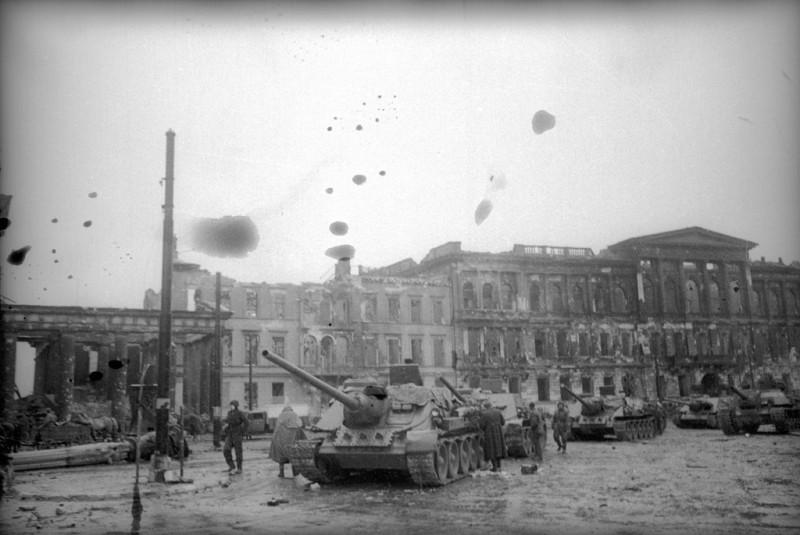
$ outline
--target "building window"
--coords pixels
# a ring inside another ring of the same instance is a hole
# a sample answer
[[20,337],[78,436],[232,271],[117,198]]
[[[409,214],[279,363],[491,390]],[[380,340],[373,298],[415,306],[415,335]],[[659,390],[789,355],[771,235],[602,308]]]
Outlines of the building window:
[[654,285],[652,279],[648,276],[643,276],[643,289],[644,309],[646,314],[652,315],[656,313],[656,294]]
[[438,324],[445,324],[444,309],[443,300],[439,299],[433,299],[433,323]]
[[574,284],[572,291],[572,310],[577,313],[581,314],[585,312],[584,295],[583,287],[579,284]]
[[550,393],[549,376],[538,376],[537,379],[537,392],[539,401],[550,401]]
[[373,294],[369,294],[364,297],[361,304],[361,313],[362,321],[368,322],[372,322],[376,321],[377,300],[377,296]]
[[334,357],[335,349],[333,338],[330,336],[324,336],[321,341],[321,345],[320,354],[321,359],[320,365],[324,367],[324,368],[329,371],[334,362]]
[[244,337],[245,365],[246,364],[258,365],[259,333],[245,332]]
[[589,345],[589,334],[585,332],[581,332],[578,334],[579,350],[579,356],[590,356]]
[[470,282],[465,282],[462,288],[462,292],[464,304],[464,309],[473,309],[477,307],[476,298],[473,284]]
[[305,335],[303,344],[303,365],[310,366],[317,366],[317,356],[318,350],[317,341],[315,337],[310,335]]
[[690,279],[685,282],[686,300],[686,305],[685,309],[686,313],[699,314],[701,309],[700,302],[699,289],[697,284],[694,280]]
[[593,395],[594,393],[593,385],[593,381],[592,377],[585,376],[581,378],[581,384],[582,394],[589,395]]
[[472,357],[476,357],[480,356],[481,348],[481,332],[479,329],[471,328],[467,330],[467,353]]
[[411,298],[410,302],[411,314],[411,323],[422,323],[422,315],[421,310],[422,306],[422,302],[420,298]]
[[621,336],[622,340],[622,354],[627,357],[632,356],[632,336],[630,332],[623,332]]
[[504,283],[501,288],[501,304],[503,309],[510,310],[514,308],[514,291],[512,287],[509,283]]
[[800,315],[800,310],[798,302],[798,296],[795,290],[791,289],[787,291],[788,310],[788,314],[796,316]]
[[738,280],[733,280],[728,283],[729,290],[728,293],[728,304],[730,312],[735,315],[740,315],[744,313],[744,309]]
[[563,401],[570,401],[573,399],[563,388],[571,389],[571,378],[569,374],[564,374],[559,377],[560,389],[560,399]]
[[285,398],[284,389],[284,382],[274,382],[271,384],[272,394],[272,403],[276,404],[280,404],[284,403],[284,396]]
[[782,309],[778,292],[775,288],[770,288],[768,292],[768,305],[769,313],[770,317],[776,317],[782,314]]
[[244,386],[244,398],[245,405],[248,409],[258,407],[258,383],[252,382],[254,383],[247,382]]
[[603,377],[603,385],[600,389],[600,395],[604,395],[611,396],[616,395],[616,391],[614,379],[614,375],[607,375]]
[[624,313],[628,312],[628,299],[625,291],[621,285],[615,285],[613,292],[613,311],[616,313]]
[[389,357],[389,364],[400,364],[402,361],[402,354],[401,349],[400,342],[399,338],[395,337],[387,337],[387,341]]
[[411,340],[411,357],[413,362],[419,364],[424,364],[423,346],[422,345],[423,341],[422,338],[413,337]]
[[232,337],[232,335],[228,332],[223,336],[222,343],[222,361],[224,366],[229,366],[233,364]]
[[285,357],[285,338],[282,336],[273,336],[272,338],[273,352],[281,357]]
[[757,315],[762,316],[764,315],[763,302],[764,302],[763,295],[763,291],[760,287],[755,289],[755,286],[751,292],[751,306],[753,314]]
[[256,290],[248,287],[245,291],[246,295],[246,308],[245,312],[246,316],[251,317],[256,317],[258,309],[258,296]]
[[712,280],[709,285],[710,311],[713,314],[718,314],[722,312],[721,305],[719,286],[717,282]]
[[548,310],[556,314],[560,314],[563,313],[563,300],[561,283],[550,281],[548,285]]
[[285,319],[285,299],[286,299],[284,294],[276,294],[274,297],[274,301],[275,317],[278,319]]
[[388,306],[389,316],[390,320],[396,322],[400,321],[400,306],[399,297],[388,297]]
[[539,283],[531,280],[529,288],[529,310],[536,312],[540,311],[540,292]]
[[610,354],[609,347],[610,335],[606,332],[600,332],[600,355],[605,356]]
[[332,313],[331,302],[327,299],[322,299],[319,304],[319,319],[322,324],[330,326],[332,321]]
[[559,330],[556,334],[556,345],[557,353],[558,357],[563,357],[568,356],[569,351],[567,345],[567,335],[566,331]]
[[664,312],[674,314],[678,313],[678,287],[677,285],[672,277],[668,277],[664,283]]
[[485,282],[482,287],[482,308],[487,309],[491,309],[496,308],[494,297],[494,290],[493,285],[489,282]]
[[434,362],[434,366],[439,367],[446,367],[447,365],[445,356],[444,341],[445,341],[443,337],[433,337]]
[[606,313],[607,309],[606,303],[607,301],[607,289],[604,283],[600,281],[594,281],[593,309],[595,313],[602,314]]
[[364,365],[371,367],[378,366],[378,348],[376,339],[371,336],[364,338]]

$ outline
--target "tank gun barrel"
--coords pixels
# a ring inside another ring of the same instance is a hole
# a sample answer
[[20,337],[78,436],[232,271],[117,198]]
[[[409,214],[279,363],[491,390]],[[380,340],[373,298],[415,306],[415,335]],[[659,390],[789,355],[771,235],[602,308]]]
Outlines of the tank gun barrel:
[[455,398],[463,404],[466,405],[468,404],[467,400],[454,388],[452,384],[443,377],[439,377],[440,382],[453,394]]
[[561,390],[565,392],[569,395],[576,400],[588,410],[594,410],[594,407],[568,388],[562,385]]
[[358,399],[351,397],[311,374],[265,349],[261,354],[269,361],[284,369],[292,375],[301,380],[308,383],[339,401],[351,411],[356,411],[361,408],[361,404]]
[[729,385],[729,389],[733,392],[739,397],[744,400],[748,400],[750,398],[749,397],[736,387],[732,385]]

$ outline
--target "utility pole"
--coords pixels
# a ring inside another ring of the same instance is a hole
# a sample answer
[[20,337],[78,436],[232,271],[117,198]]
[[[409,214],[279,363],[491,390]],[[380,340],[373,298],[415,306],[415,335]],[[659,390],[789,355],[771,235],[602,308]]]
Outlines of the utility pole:
[[213,444],[215,448],[220,447],[221,439],[221,356],[222,331],[221,324],[221,273],[216,271],[215,308],[215,326],[214,347],[211,357],[212,359],[210,369],[211,373],[209,390],[212,415],[213,429]]
[[171,334],[171,301],[173,234],[174,141],[175,133],[169,129],[166,133],[166,175],[164,179],[165,192],[163,234],[161,306],[159,325],[159,349],[157,367],[156,436],[156,453],[153,457],[153,469],[155,482],[164,482],[164,473],[169,461],[169,447],[168,426],[170,406],[169,401]]

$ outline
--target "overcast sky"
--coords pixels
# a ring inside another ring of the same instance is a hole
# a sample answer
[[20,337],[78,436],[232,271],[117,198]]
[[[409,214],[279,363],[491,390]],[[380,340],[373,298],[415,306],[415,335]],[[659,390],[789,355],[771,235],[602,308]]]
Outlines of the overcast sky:
[[[630,237],[696,226],[756,242],[751,258],[800,260],[800,147],[798,2],[678,3],[678,7],[652,3],[570,4],[570,8],[539,4],[524,10],[519,2],[505,9],[447,4],[432,8],[371,9],[344,4],[323,11],[320,3],[300,11],[288,4],[225,3],[222,9],[190,3],[54,3],[2,2],[0,75],[2,82],[2,193],[13,195],[9,226],[2,239],[2,295],[21,304],[140,307],[146,288],[160,290],[166,131],[176,131],[175,204],[179,257],[244,282],[320,282],[331,274],[334,261],[323,253],[332,246],[349,243],[356,249],[353,265],[382,266],[410,256],[419,262],[429,249],[448,241],[461,241],[465,250],[509,251],[514,243],[590,247],[596,251]],[[186,231],[195,217],[250,216],[261,235],[257,248],[244,258],[219,258],[191,250]],[[541,109],[557,118],[553,129],[536,135],[530,120]],[[475,224],[475,207],[488,196],[494,208],[482,224]],[[11,250],[31,246],[21,266],[5,261]],[[348,223],[349,234],[337,237],[328,230],[334,220]],[[359,186],[351,178],[358,173],[367,179]]]

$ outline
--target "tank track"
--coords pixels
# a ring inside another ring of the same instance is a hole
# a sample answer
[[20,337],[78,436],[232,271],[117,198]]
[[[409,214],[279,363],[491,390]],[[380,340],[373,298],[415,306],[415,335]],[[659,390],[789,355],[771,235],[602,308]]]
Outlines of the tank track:
[[[443,486],[466,477],[483,465],[483,452],[481,444],[482,437],[477,433],[470,434],[454,437],[440,438],[437,443],[437,451],[442,445],[446,447],[452,443],[469,439],[473,445],[471,456],[470,466],[464,468],[460,462],[456,462],[457,470],[445,468],[441,471],[437,469],[437,452],[412,453],[406,455],[407,468],[411,478],[419,486]],[[443,470],[447,475],[441,475]]]
[[650,439],[662,433],[661,432],[654,416],[640,418],[621,420],[617,420],[613,422],[614,433],[618,440],[623,441],[634,441],[642,439]]
[[322,443],[322,439],[314,440],[297,440],[290,449],[290,460],[292,467],[293,473],[297,472],[312,482],[321,483],[330,483],[335,479],[333,475],[323,467],[318,466],[317,453]]

